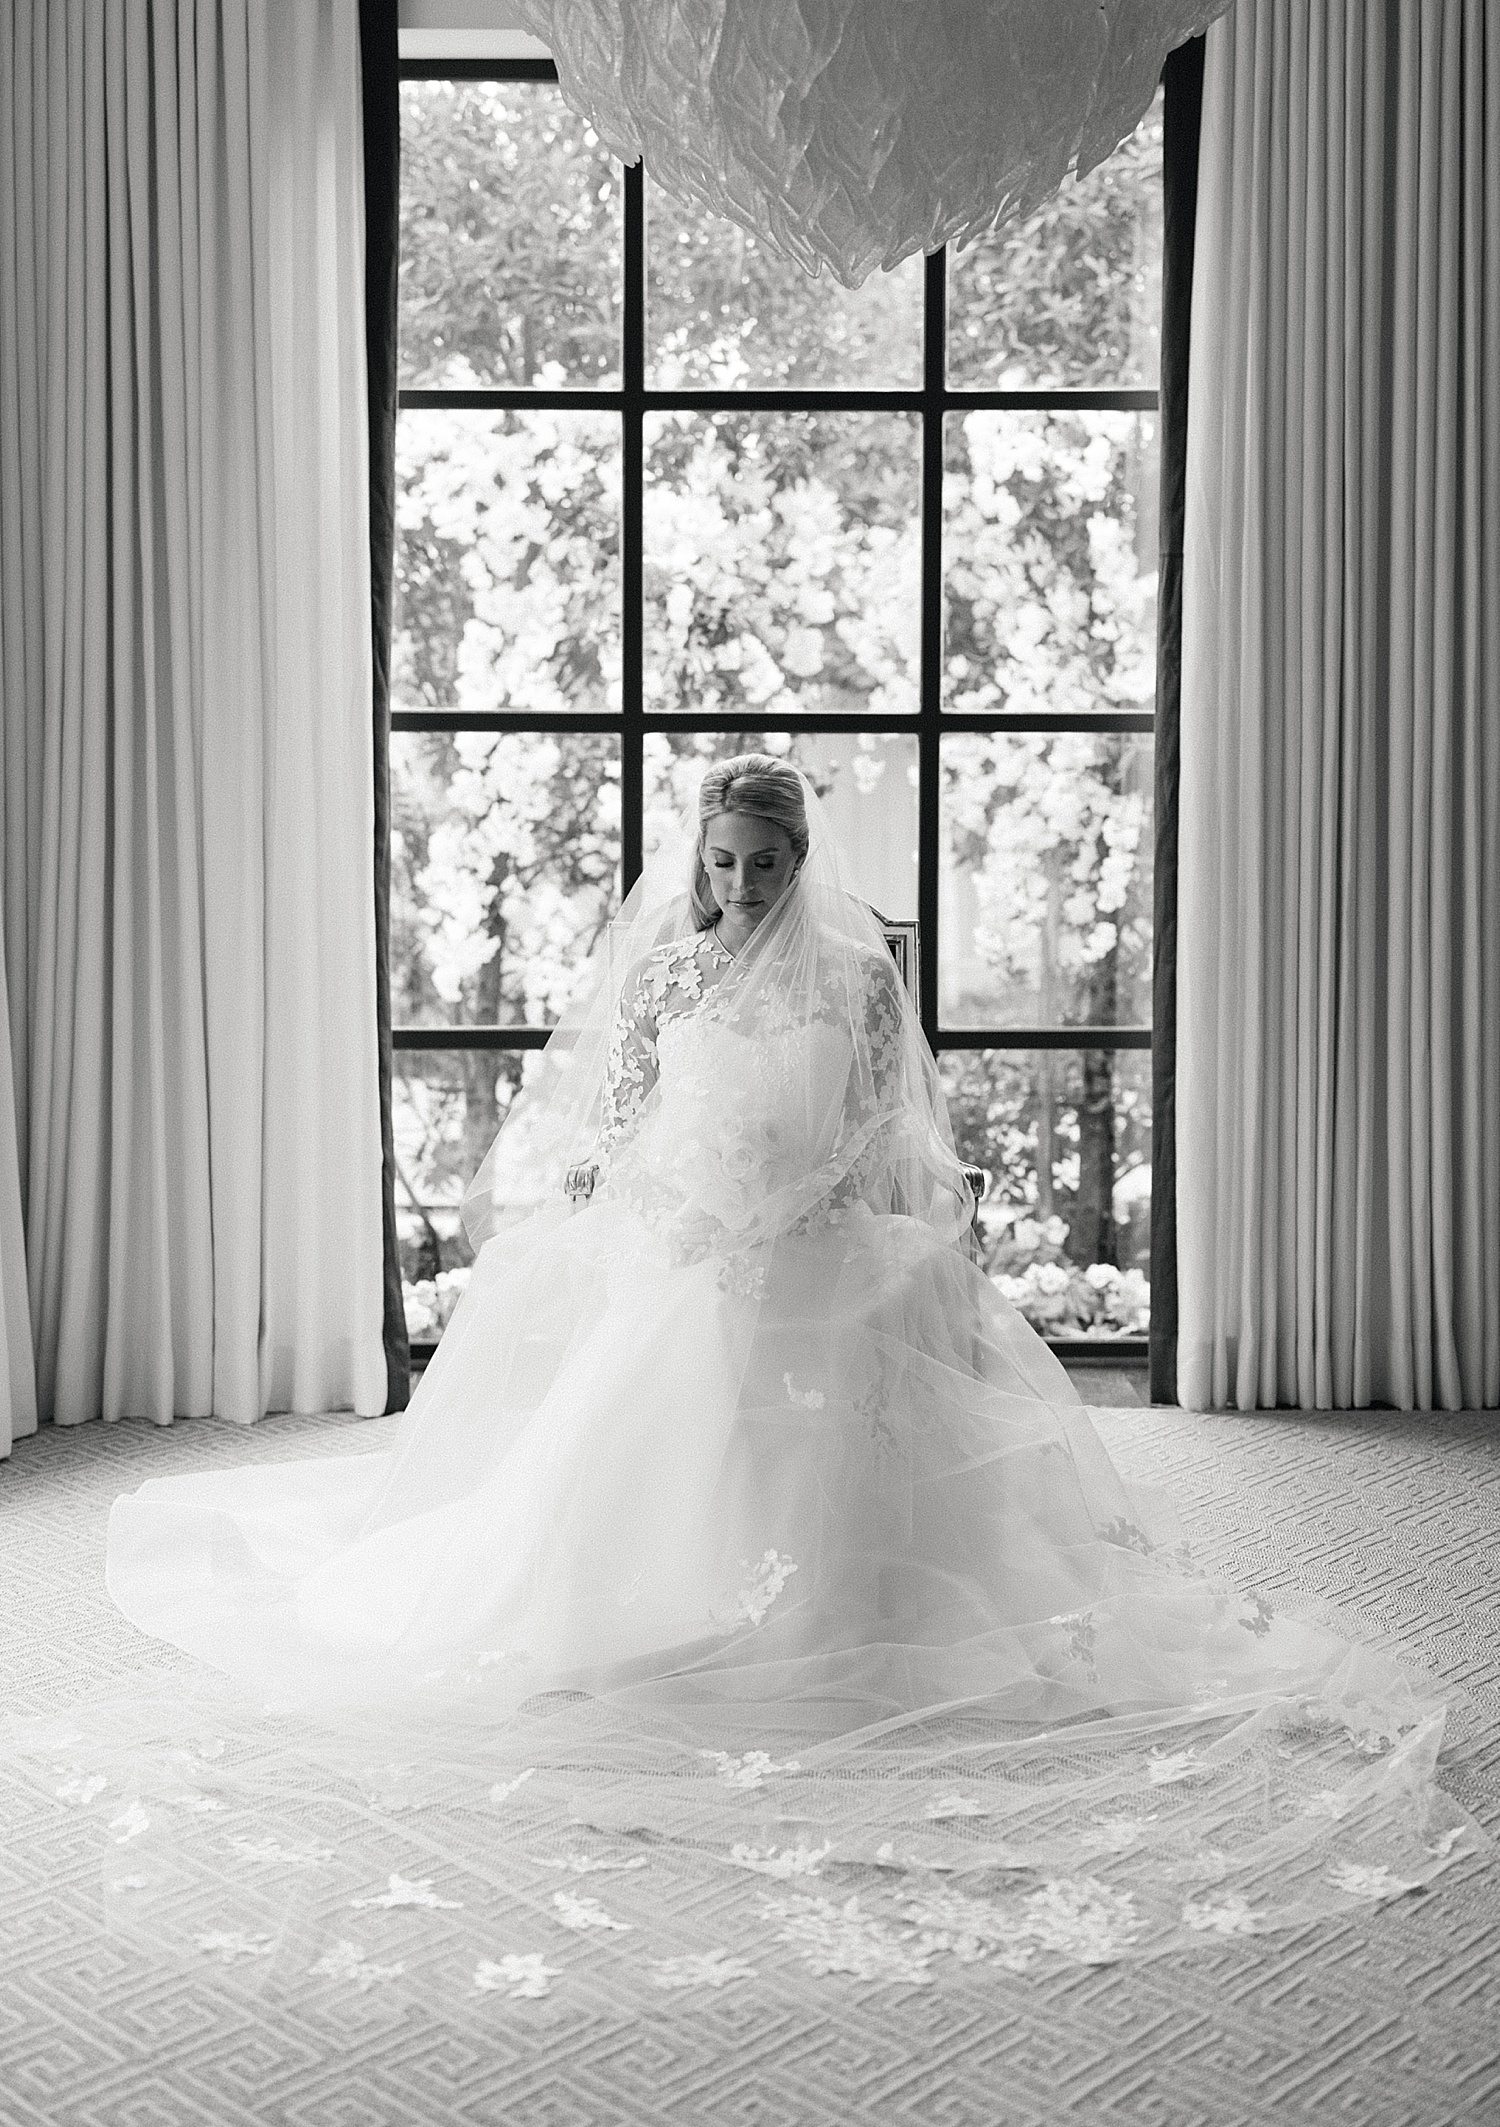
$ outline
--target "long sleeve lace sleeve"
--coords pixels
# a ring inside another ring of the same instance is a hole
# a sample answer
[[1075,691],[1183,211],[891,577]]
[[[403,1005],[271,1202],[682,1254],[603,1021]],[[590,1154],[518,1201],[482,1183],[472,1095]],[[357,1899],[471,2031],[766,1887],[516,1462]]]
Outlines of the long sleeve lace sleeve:
[[[863,1038],[856,1043],[863,1056],[849,1076],[839,1134],[840,1144],[862,1138],[861,1150],[845,1165],[841,1153],[834,1156],[839,1173],[816,1208],[798,1226],[798,1230],[814,1230],[832,1220],[837,1222],[855,1202],[869,1197],[887,1163],[887,1125],[901,1096],[899,977],[888,957],[883,954],[866,969],[859,1015],[863,1021]],[[894,1208],[883,1201],[878,1208]]]
[[872,968],[865,996],[865,1023],[870,1053],[874,1095],[878,1111],[886,1111],[900,1089],[900,1019],[899,978],[892,962],[887,957]]
[[627,987],[617,1012],[607,1056],[602,1098],[600,1129],[594,1155],[603,1166],[631,1133],[641,1108],[657,1079],[656,1018],[653,1000],[643,979],[638,975]]
[[[883,954],[868,970],[864,996],[864,1023],[869,1071],[864,1093],[873,1117],[888,1121],[901,1092],[899,978],[890,959]],[[884,1166],[887,1132],[879,1128],[849,1174],[850,1194],[864,1194],[874,1173]],[[870,1120],[872,1115],[863,1113],[847,1118],[856,1127]]]

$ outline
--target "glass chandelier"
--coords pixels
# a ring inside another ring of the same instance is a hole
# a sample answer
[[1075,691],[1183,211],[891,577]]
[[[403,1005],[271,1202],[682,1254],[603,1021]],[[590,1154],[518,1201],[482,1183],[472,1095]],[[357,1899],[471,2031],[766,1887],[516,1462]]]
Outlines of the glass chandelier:
[[1165,54],[1226,11],[1231,0],[512,0],[511,15],[545,40],[556,60],[562,95],[623,161],[639,160],[666,191],[736,221],[816,275],[825,268],[846,287],[944,241],[961,244],[1044,203],[1072,168],[1082,176],[1133,131],[1152,99]]

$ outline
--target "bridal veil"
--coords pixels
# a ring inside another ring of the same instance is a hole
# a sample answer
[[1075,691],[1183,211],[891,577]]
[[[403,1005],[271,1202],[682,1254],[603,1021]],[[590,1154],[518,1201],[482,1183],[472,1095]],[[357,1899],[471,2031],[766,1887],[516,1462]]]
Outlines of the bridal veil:
[[[921,1985],[938,1973],[1099,1961],[1262,1932],[1418,1888],[1485,1840],[1436,1779],[1446,1695],[1393,1650],[1204,1572],[1162,1500],[1122,1480],[1061,1364],[961,1247],[970,1207],[933,1060],[872,913],[848,887],[817,799],[804,783],[810,843],[795,882],[738,956],[705,931],[685,889],[696,824],[688,818],[628,897],[464,1199],[477,1261],[466,1293],[395,1437],[372,1451],[156,1480],[114,1509],[108,1581],[127,1615],[197,1663],[29,1740],[37,1764],[71,1766],[140,1831],[129,1911],[171,1934],[228,1909],[267,1943],[265,1972],[307,1971],[349,1907],[413,1903],[444,1916],[418,1992],[476,1953],[485,1914],[519,1898],[556,1923],[547,1870],[614,1872],[599,1928],[618,1958],[774,1957]],[[593,1151],[601,1177],[586,1208],[569,1203],[564,1177]],[[355,1896],[378,1852],[392,1900]]]

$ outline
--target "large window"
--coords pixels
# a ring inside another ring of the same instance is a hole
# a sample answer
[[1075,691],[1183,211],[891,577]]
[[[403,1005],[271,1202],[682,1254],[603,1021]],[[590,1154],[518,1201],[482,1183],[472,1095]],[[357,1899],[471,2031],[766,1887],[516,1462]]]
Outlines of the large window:
[[874,905],[922,924],[921,1019],[941,1065],[962,1154],[993,1177],[981,1216],[986,1267],[1055,1347],[1143,1356],[1149,1301],[1151,884],[1161,107],[1108,163],[1024,226],[843,291],[773,257],[741,230],[680,206],[613,160],[562,102],[545,61],[404,68],[397,608],[392,697],[392,931],[398,1220],[416,1349],[434,1338],[467,1271],[457,1202],[601,927],[704,759],[753,746],[791,754],[826,794]]

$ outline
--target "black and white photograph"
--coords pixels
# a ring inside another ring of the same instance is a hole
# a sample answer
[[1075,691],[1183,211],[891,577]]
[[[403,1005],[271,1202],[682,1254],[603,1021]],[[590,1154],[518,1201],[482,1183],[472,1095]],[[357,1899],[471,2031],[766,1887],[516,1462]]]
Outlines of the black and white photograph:
[[0,2127],[1500,2127],[1500,0],[0,0]]

